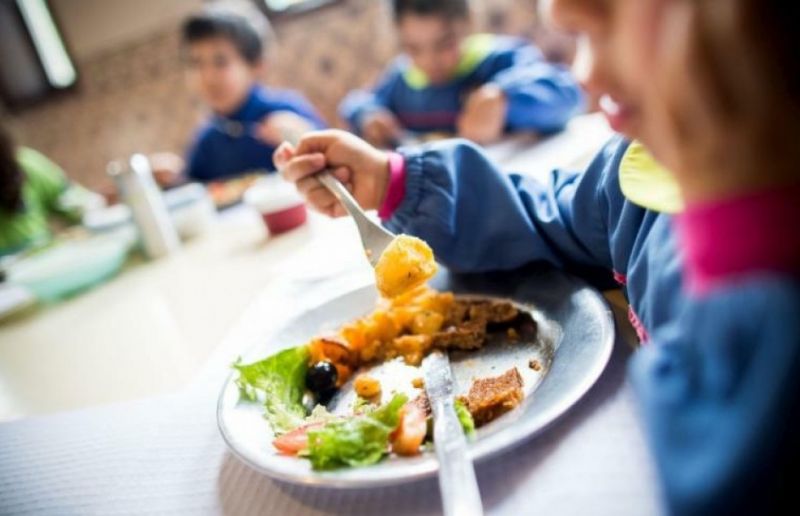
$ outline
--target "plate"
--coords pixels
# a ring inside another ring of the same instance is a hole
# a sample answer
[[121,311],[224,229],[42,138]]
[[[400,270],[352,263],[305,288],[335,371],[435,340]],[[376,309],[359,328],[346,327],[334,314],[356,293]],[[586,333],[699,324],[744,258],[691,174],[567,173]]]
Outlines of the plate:
[[[474,353],[450,354],[459,392],[466,392],[473,378],[501,374],[515,364],[523,376],[526,398],[520,406],[478,430],[468,449],[476,462],[523,443],[544,429],[573,406],[596,382],[609,360],[614,342],[614,327],[612,313],[600,294],[580,279],[553,269],[537,267],[515,272],[474,275],[454,275],[444,271],[431,282],[435,288],[463,294],[508,298],[531,313],[538,326],[537,339],[514,346],[506,343],[486,347]],[[219,429],[232,452],[251,467],[271,477],[293,483],[341,488],[359,488],[402,483],[434,475],[439,467],[432,451],[413,458],[388,458],[373,466],[318,472],[311,469],[309,461],[277,454],[271,444],[273,435],[258,403],[241,402],[232,373],[226,381],[218,401],[217,414]],[[375,286],[367,286],[356,289],[307,311],[295,319],[288,322],[268,340],[242,356],[245,362],[259,360],[283,348],[295,346],[373,310],[377,299]],[[421,374],[399,362],[392,362],[373,368],[370,374],[398,379],[395,386],[411,384],[410,379]],[[346,386],[335,401],[334,412],[347,409],[352,394]],[[543,367],[537,372],[527,365],[536,358]],[[394,387],[382,381],[385,393]]]

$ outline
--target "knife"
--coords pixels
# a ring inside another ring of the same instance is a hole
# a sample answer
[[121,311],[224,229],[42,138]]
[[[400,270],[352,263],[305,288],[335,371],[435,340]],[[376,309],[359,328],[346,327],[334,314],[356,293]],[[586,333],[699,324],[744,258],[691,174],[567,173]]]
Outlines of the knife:
[[439,466],[438,476],[443,508],[445,516],[481,516],[483,513],[481,500],[472,460],[467,449],[467,440],[454,408],[454,384],[448,355],[438,350],[425,357],[422,364],[425,390],[432,408],[434,424],[434,444]]

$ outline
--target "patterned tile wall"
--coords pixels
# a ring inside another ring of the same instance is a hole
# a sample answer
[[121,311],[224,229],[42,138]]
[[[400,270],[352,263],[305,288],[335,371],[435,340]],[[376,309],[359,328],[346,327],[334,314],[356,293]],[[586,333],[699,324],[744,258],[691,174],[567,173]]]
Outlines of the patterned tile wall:
[[[205,115],[204,108],[187,94],[179,58],[179,43],[176,25],[164,28],[145,40],[110,50],[78,64],[81,75],[80,89],[73,94],[48,102],[14,117],[6,117],[19,141],[43,151],[64,167],[72,177],[93,188],[99,188],[108,183],[103,170],[109,160],[136,152],[151,152],[164,150],[183,151],[195,127]],[[341,4],[273,23],[277,38],[265,79],[268,84],[302,90],[332,124],[337,124],[336,104],[349,89],[372,82],[396,50],[386,9],[379,0],[347,0]],[[484,0],[478,3],[479,25],[483,29],[537,38],[535,0]]]

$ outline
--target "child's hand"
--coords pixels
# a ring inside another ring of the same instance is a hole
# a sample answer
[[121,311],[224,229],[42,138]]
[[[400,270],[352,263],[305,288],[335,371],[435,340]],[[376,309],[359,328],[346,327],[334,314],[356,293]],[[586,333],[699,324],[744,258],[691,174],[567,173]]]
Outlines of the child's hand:
[[468,96],[461,114],[457,122],[458,135],[481,144],[490,143],[498,140],[503,135],[505,124],[507,108],[507,101],[502,90],[497,85],[487,84],[476,90]]
[[394,115],[389,110],[380,110],[365,116],[362,126],[362,134],[367,141],[378,148],[392,148],[402,135],[402,126]]
[[276,147],[282,142],[288,140],[296,141],[304,134],[310,131],[314,128],[310,122],[296,113],[289,111],[277,111],[266,116],[263,120],[256,128],[256,136],[263,142],[271,146]]
[[296,147],[286,142],[282,143],[274,153],[273,160],[285,179],[294,183],[299,191],[313,208],[330,216],[341,216],[346,214],[344,208],[333,195],[313,175],[327,168],[350,190],[354,197],[364,209],[378,209],[383,201],[387,188],[389,177],[389,159],[387,153],[379,150],[356,136],[342,130],[326,130],[313,132],[302,137]]

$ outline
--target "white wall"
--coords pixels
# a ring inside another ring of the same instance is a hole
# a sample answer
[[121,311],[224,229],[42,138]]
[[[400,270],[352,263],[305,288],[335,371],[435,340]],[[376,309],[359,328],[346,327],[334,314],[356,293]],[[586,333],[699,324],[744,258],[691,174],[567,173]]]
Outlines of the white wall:
[[202,6],[204,0],[50,0],[50,5],[60,23],[66,39],[75,59],[79,61],[130,42],[145,38],[150,34],[170,24]]

